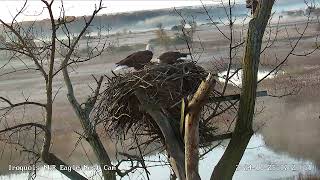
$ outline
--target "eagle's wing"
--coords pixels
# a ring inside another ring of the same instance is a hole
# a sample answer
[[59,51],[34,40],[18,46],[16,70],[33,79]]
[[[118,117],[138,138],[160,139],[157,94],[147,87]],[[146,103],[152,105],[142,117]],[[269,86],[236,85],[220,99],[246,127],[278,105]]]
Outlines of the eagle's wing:
[[177,59],[181,57],[181,53],[180,52],[176,52],[170,51],[171,52],[166,52],[160,55],[159,57],[160,63],[172,64],[176,62]]
[[146,64],[150,62],[153,56],[153,53],[150,51],[147,50],[143,51],[139,51],[135,53],[133,59],[135,59],[135,63],[140,64]]
[[121,65],[126,65],[126,64],[129,60],[129,58],[130,60],[132,56],[133,57],[135,53],[131,54],[122,60],[114,64]]
[[147,63],[152,59],[153,53],[150,51],[145,50],[147,51],[139,51],[132,54],[128,56],[124,59],[115,64],[120,65],[125,65],[131,67],[133,67],[137,69],[142,68],[140,67]]

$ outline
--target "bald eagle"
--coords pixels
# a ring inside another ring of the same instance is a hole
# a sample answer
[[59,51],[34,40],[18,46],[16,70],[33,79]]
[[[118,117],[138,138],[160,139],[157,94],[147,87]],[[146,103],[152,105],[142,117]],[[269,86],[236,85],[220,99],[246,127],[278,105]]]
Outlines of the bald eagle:
[[142,69],[144,66],[145,65],[150,62],[153,56],[153,48],[148,44],[147,43],[146,50],[142,51],[138,51],[128,56],[124,59],[116,63],[117,67],[114,71],[119,70],[125,68],[132,67],[136,70]]
[[142,69],[143,67],[151,61],[153,54],[153,49],[150,44],[148,44],[147,43],[146,50],[142,51],[138,51],[134,53],[131,54],[125,58],[120,61],[116,63],[117,67],[118,68],[114,69],[116,71],[125,68],[132,67],[136,70]]
[[173,64],[180,61],[178,60],[181,60],[181,58],[186,57],[189,55],[192,55],[189,53],[183,53],[175,51],[168,51],[170,52],[166,52],[162,54],[158,57],[158,62],[161,64]]

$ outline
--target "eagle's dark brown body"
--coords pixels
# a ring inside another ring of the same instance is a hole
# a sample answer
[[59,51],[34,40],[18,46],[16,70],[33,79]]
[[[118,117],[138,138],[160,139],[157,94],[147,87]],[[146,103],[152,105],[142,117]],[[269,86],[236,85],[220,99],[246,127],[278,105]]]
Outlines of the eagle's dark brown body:
[[189,53],[183,53],[171,51],[167,52],[166,52],[160,55],[158,59],[159,59],[159,63],[168,64],[173,64],[179,61],[177,60],[182,57],[188,57],[186,56],[191,54]]
[[150,62],[153,56],[153,55],[152,51],[148,50],[143,50],[145,51],[139,51],[132,54],[128,56],[124,59],[115,64],[119,66],[125,66],[132,67],[137,70],[141,69],[145,66],[144,65]]

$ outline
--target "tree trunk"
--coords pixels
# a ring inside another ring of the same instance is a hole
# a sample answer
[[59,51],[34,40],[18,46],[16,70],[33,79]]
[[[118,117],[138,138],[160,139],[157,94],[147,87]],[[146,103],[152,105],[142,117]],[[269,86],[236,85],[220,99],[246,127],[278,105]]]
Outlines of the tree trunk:
[[106,166],[110,166],[111,168],[112,164],[110,158],[99,137],[96,131],[95,127],[93,127],[90,121],[89,117],[90,111],[91,113],[90,107],[81,108],[81,106],[77,100],[74,94],[73,88],[68,72],[66,62],[62,64],[63,69],[62,70],[64,79],[68,92],[67,96],[70,103],[77,116],[79,119],[83,129],[84,129],[85,135],[87,141],[90,145],[98,160],[102,173],[103,176],[105,180],[115,180],[116,178],[115,172],[103,168]]
[[157,105],[153,103],[148,101],[148,99],[145,95],[145,91],[141,88],[136,90],[135,89],[135,94],[141,104],[142,108],[150,115],[157,124],[161,131],[164,137],[166,146],[166,150],[168,153],[170,157],[170,163],[174,172],[179,179],[180,180],[185,180],[185,171],[184,154],[183,145],[179,137],[177,137],[170,123],[171,120],[162,113],[161,108]]
[[271,12],[274,0],[260,0],[257,8],[253,18],[249,23],[248,33],[247,36],[245,54],[243,60],[243,68],[242,89],[240,97],[240,102],[238,116],[234,132],[225,152],[220,160],[214,169],[212,174],[211,179],[218,180],[231,180],[236,169],[241,159],[253,133],[252,124],[253,117],[254,113],[256,96],[257,84],[257,76],[259,65],[262,40]]
[[94,153],[98,160],[103,176],[105,180],[115,180],[116,178],[115,172],[107,169],[109,168],[107,167],[111,167],[112,165],[111,161],[108,154],[107,154],[106,150],[103,145],[98,135],[95,131],[93,132],[92,132],[86,140],[88,141],[91,146],[92,150],[93,148]]
[[198,172],[199,158],[199,116],[202,108],[204,104],[208,99],[208,95],[215,82],[212,75],[210,73],[205,80],[201,83],[193,97],[189,103],[188,102],[187,113],[185,119],[185,133],[184,137],[185,143],[185,156],[186,176],[186,180],[199,180],[201,179]]

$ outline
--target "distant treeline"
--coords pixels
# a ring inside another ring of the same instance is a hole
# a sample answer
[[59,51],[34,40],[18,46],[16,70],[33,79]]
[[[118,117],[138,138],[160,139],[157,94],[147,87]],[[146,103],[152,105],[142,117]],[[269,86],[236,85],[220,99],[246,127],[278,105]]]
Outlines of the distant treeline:
[[[165,29],[171,29],[175,25],[180,25],[181,19],[176,12],[172,9],[163,9],[161,10],[149,10],[133,12],[126,13],[112,14],[96,16],[89,29],[89,32],[97,32],[101,28],[102,32],[106,33],[108,30],[112,33],[127,31],[139,31],[147,29],[156,29],[157,24],[162,23]],[[208,24],[208,17],[202,7],[186,7],[177,9],[188,20],[194,19],[199,24],[203,23],[204,24]],[[50,29],[51,25],[48,19],[35,22],[25,22],[21,23],[23,28],[27,28],[33,25],[32,31],[34,31],[35,36],[45,36],[50,34]],[[214,21],[218,22],[226,18],[225,11],[221,6],[207,6],[207,10],[212,17]],[[71,32],[77,34],[84,25],[85,21],[84,18],[88,19],[89,16],[85,17],[75,17],[74,21],[68,24]],[[243,4],[239,4],[233,8],[233,14],[237,16],[246,16],[248,11]],[[58,34],[62,35],[61,30]]]

